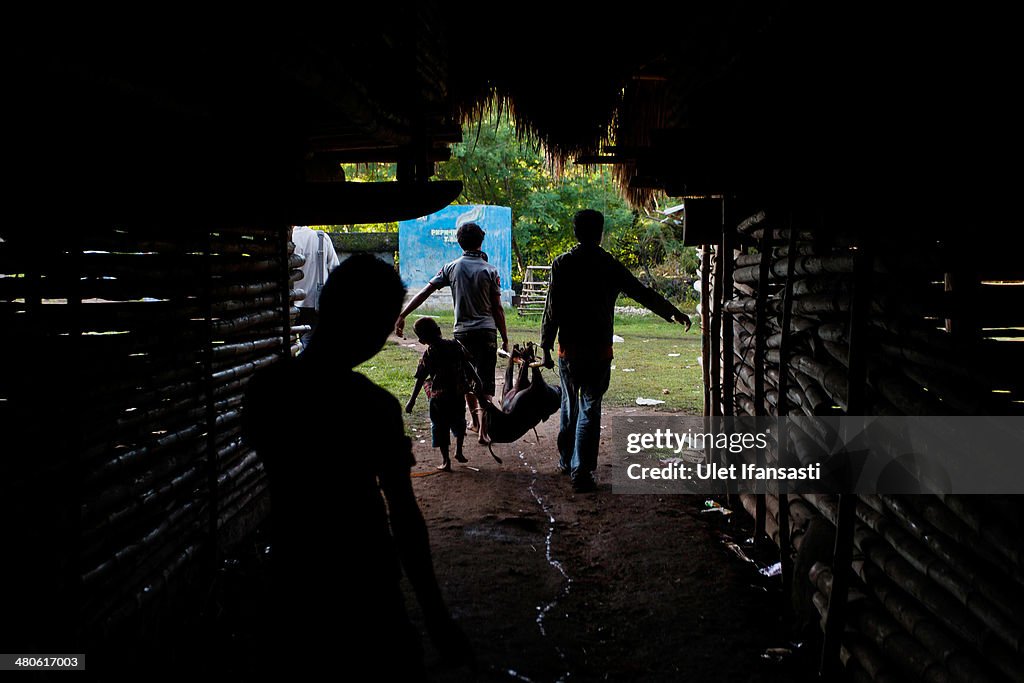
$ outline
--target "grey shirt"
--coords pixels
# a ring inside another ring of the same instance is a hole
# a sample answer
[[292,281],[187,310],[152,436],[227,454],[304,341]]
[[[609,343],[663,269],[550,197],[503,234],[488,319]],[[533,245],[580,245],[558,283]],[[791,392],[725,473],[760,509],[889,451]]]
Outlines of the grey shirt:
[[482,251],[466,251],[461,257],[443,266],[438,273],[429,282],[438,288],[446,286],[451,287],[454,304],[455,321],[454,333],[475,330],[497,330],[493,315],[492,302],[500,296],[500,280],[497,269],[486,261]]

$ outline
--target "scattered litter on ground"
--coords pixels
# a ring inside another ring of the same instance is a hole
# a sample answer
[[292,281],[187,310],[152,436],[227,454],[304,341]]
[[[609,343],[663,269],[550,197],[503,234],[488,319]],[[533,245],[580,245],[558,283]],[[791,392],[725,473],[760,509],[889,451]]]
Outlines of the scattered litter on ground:
[[705,502],[705,508],[701,513],[708,513],[710,512],[719,513],[723,515],[731,515],[733,511],[723,506],[719,503],[708,498]]
[[615,306],[614,309],[617,314],[645,316],[654,315],[651,311],[645,308],[630,306]]
[[624,368],[623,367],[622,372],[634,372],[637,371],[633,368]]
[[425,443],[425,440],[420,438],[419,443]]
[[472,466],[468,466],[468,465],[464,467],[475,472],[480,472],[480,469]]
[[724,545],[738,557],[744,561],[752,564],[756,564],[755,561],[748,556],[739,545],[732,541],[725,541]]
[[668,357],[678,357],[682,355],[679,353],[667,353]]
[[615,343],[622,343],[625,341],[624,338],[618,335],[613,335],[612,338],[612,342]]
[[611,370],[615,370],[616,369],[616,365],[612,364],[610,367]]
[[655,405],[664,404],[665,402],[664,400],[648,398],[639,397],[635,400],[637,405],[647,406],[651,406]]
[[761,655],[761,658],[767,660],[777,663],[781,663],[786,658],[792,655],[793,651],[789,648],[783,647],[772,647],[764,650]]
[[666,388],[662,390],[662,394],[664,395],[668,395],[671,393],[669,389]]

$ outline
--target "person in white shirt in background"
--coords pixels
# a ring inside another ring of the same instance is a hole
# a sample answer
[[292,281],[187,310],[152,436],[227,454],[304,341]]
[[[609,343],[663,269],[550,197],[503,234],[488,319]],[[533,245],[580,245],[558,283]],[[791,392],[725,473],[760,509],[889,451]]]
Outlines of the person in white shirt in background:
[[296,282],[295,287],[306,291],[306,297],[298,303],[299,312],[298,325],[309,325],[311,329],[302,335],[301,340],[303,351],[307,346],[318,321],[319,301],[320,293],[330,273],[340,262],[331,239],[325,232],[305,226],[294,226],[292,230],[292,241],[295,245],[295,252],[305,257],[305,263],[301,266],[302,278]]

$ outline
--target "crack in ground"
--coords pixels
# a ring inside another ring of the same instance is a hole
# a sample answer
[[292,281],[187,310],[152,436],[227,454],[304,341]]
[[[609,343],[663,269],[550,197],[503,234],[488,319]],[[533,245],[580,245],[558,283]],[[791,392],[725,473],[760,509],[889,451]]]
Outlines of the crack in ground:
[[[546,604],[537,606],[538,613],[536,622],[542,636],[546,638],[548,634],[544,623],[547,616],[558,603],[568,595],[573,581],[562,563],[553,557],[552,548],[552,542],[556,520],[551,512],[551,508],[537,492],[535,486],[537,479],[537,469],[525,459],[524,452],[520,451],[518,455],[524,466],[530,468],[533,478],[528,489],[548,519],[549,523],[545,541],[545,557],[550,566],[560,573],[564,580],[558,593],[554,599]],[[555,644],[555,649],[564,666],[568,667],[566,655],[562,649]],[[507,671],[519,680],[529,680],[512,670]],[[568,670],[557,681],[565,681],[572,675]]]

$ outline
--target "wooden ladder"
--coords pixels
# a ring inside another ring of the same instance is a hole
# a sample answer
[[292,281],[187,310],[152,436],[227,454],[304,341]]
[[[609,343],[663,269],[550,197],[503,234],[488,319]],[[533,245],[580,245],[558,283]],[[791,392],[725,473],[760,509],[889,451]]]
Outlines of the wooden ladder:
[[520,316],[543,314],[550,282],[549,278],[551,266],[527,266],[517,310]]

